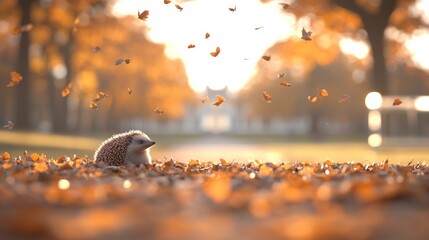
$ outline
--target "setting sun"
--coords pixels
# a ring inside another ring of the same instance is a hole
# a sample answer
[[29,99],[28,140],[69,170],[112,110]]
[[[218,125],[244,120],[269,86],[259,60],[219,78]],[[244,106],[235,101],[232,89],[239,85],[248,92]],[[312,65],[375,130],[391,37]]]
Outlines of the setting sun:
[[[202,92],[208,87],[215,90],[227,87],[230,91],[239,91],[257,71],[257,64],[269,48],[279,41],[284,41],[296,33],[295,24],[295,17],[287,12],[276,2],[263,3],[258,0],[239,0],[235,1],[223,0],[212,1],[208,0],[198,0],[181,3],[182,11],[178,10],[173,3],[165,4],[161,1],[149,1],[139,2],[131,0],[120,0],[113,7],[113,14],[118,15],[136,15],[138,10],[149,10],[150,14],[145,23],[148,28],[147,37],[156,43],[165,44],[165,54],[172,59],[179,59],[184,63],[189,83],[193,90],[197,92]],[[209,54],[215,51],[218,46],[220,50],[218,57],[214,57]],[[191,44],[196,46],[193,48],[187,48]],[[229,8],[236,9],[232,12]],[[206,32],[210,35],[207,39]]]

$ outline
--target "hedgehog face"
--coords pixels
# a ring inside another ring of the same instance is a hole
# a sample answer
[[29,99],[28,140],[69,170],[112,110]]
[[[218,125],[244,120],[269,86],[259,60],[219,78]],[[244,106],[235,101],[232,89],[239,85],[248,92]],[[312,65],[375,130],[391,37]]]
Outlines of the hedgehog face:
[[146,134],[139,134],[137,135],[136,135],[128,137],[127,142],[128,140],[128,150],[132,152],[140,152],[145,150],[151,147],[156,143],[150,139]]

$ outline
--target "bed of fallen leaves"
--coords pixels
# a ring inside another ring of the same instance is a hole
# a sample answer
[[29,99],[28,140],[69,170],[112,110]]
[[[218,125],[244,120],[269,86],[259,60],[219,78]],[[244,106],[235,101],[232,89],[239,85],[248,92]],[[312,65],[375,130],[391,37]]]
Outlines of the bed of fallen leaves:
[[48,158],[42,154],[30,154],[26,152],[21,156],[11,156],[5,152],[0,159],[0,239],[24,239],[28,237],[39,239],[134,239],[138,238],[187,239],[429,239],[429,168],[425,163],[393,164],[388,161],[381,163],[339,163],[328,161],[319,163],[305,162],[262,163],[257,160],[241,163],[222,159],[212,162],[190,161],[186,163],[167,159],[156,161],[151,165],[112,167],[95,163],[87,157],[68,157]]

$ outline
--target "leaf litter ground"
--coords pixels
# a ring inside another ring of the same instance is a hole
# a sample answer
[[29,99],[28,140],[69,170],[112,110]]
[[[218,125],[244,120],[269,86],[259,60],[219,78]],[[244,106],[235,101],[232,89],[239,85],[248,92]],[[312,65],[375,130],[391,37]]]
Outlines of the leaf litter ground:
[[339,163],[328,161],[318,163],[306,162],[262,163],[257,160],[245,163],[229,162],[223,159],[212,162],[201,162],[193,159],[186,163],[166,159],[162,161],[155,161],[152,165],[113,167],[98,164],[85,157],[69,157],[47,158],[44,154],[25,153],[21,156],[15,157],[3,152],[0,162],[0,239],[23,239],[27,238],[48,239],[133,239],[140,238],[155,239],[362,239],[429,239],[429,168],[426,163],[392,164],[388,162],[370,164],[356,163]]

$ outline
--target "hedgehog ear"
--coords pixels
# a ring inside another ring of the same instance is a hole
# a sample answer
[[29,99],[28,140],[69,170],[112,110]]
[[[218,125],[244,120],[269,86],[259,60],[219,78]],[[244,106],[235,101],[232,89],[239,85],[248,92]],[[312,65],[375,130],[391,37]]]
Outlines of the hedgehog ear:
[[129,135],[126,139],[127,146],[128,145],[130,145],[132,141],[132,137],[130,136]]

